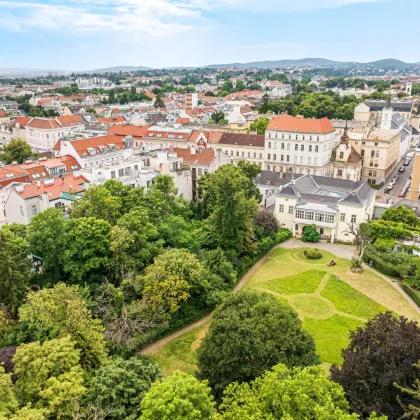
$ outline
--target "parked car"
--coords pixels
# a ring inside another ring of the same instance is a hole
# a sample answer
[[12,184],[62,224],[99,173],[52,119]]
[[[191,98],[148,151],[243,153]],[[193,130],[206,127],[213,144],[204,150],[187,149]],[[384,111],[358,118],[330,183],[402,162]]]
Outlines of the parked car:
[[401,168],[400,166],[399,172],[401,173],[405,172],[405,168],[403,165]]
[[404,163],[404,166],[408,166],[410,163],[410,159],[406,159]]
[[399,198],[404,198],[406,194],[406,192],[402,191],[401,192],[398,197]]
[[391,188],[393,188],[395,184],[391,182],[392,183],[389,183],[386,187],[386,189],[391,190],[393,189]]
[[386,193],[387,195],[390,191],[390,189],[386,188],[384,190],[385,195]]

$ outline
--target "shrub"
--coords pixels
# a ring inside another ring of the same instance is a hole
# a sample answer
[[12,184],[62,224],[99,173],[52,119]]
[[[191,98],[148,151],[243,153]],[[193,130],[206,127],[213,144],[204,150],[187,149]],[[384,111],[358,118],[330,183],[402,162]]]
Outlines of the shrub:
[[407,294],[416,304],[416,305],[420,307],[420,291],[418,291],[411,287],[410,286],[406,281],[403,281],[402,283],[402,287],[403,289]]
[[304,251],[304,255],[309,259],[321,259],[322,257],[322,256],[321,252],[317,249],[309,249]]
[[312,226],[308,226],[304,227],[303,232],[302,240],[303,242],[314,243],[319,242],[320,236],[320,235],[316,230],[316,226],[314,225],[310,225]]
[[378,251],[382,252],[386,252],[393,251],[396,241],[392,239],[380,238],[378,238],[375,243],[375,247]]

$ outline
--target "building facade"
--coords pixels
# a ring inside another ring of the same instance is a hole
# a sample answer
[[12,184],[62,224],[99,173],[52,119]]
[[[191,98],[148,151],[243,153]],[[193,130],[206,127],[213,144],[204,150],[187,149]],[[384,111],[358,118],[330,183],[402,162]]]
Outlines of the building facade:
[[305,119],[285,114],[274,118],[270,121],[265,134],[265,158],[264,169],[282,172],[300,174],[309,174],[321,176],[329,176],[330,172],[330,159],[333,149],[340,143],[340,138],[338,133],[327,118],[319,119]]
[[355,226],[365,222],[373,216],[376,192],[367,183],[316,176],[305,175],[287,184],[276,197],[276,203],[274,213],[281,226],[289,229],[294,237],[301,237],[305,227],[315,225],[322,239],[328,240],[332,242],[338,241],[352,242],[355,238],[349,231],[351,225]]

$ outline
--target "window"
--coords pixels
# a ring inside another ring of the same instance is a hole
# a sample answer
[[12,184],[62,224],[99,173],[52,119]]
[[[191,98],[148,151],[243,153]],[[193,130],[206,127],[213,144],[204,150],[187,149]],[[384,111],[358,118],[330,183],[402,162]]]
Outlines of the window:
[[254,152],[253,157],[256,158],[257,156],[256,152],[255,154]]
[[202,170],[200,167],[198,170],[198,175],[201,176],[202,174]]
[[269,164],[267,167],[267,171],[270,171],[271,170],[271,166]]
[[299,219],[304,219],[304,216],[305,212],[301,210],[296,210],[296,215],[295,217]]
[[276,161],[276,154],[273,155],[273,160]]
[[312,145],[309,145],[309,152],[312,152]]
[[242,152],[242,157],[245,157],[245,152]]
[[296,165],[297,161],[297,156],[294,156],[294,162]]
[[281,161],[284,161],[284,155],[281,155]]
[[263,158],[263,154],[261,152],[259,155],[260,160],[261,159]]
[[239,157],[239,151],[237,151],[236,154],[237,157]]
[[330,214],[326,214],[328,215],[325,215],[325,221],[326,223],[330,223],[331,224],[335,222],[335,218],[334,215]]
[[289,162],[290,161],[290,157],[288,154],[286,157],[286,162]]
[[346,214],[345,213],[341,213],[340,216],[340,221],[345,222],[346,216]]
[[311,157],[309,157],[307,158],[308,164],[311,164]]
[[290,145],[288,142],[287,147],[288,152],[290,149]]
[[340,159],[344,159],[344,152],[340,152],[339,157]]
[[20,206],[21,215],[25,215],[24,214],[23,206]]
[[319,150],[319,146],[315,146],[315,152],[318,152]]
[[312,212],[307,211],[309,212],[305,212],[305,219],[308,220],[313,220],[314,216],[314,213]]
[[289,212],[288,210],[289,214],[293,214],[294,208],[293,206],[289,206],[289,210],[288,208]]
[[340,178],[343,174],[343,172],[340,168],[337,172],[337,176],[340,176]]
[[32,205],[31,208],[31,213],[32,215],[36,215],[38,213],[36,205]]
[[303,161],[303,156],[300,156],[300,162],[302,165]]
[[361,157],[364,157],[365,155],[365,150],[361,150]]
[[232,157],[233,155],[233,151],[231,149],[230,154]]
[[374,145],[377,146],[378,146],[378,142],[375,142]]
[[297,136],[296,134],[295,139],[298,140],[298,135]]
[[379,158],[380,152],[378,151],[375,152],[375,157],[378,158]]
[[[284,143],[281,143],[281,149],[284,150]],[[284,135],[283,136],[284,138]]]
[[111,171],[111,178],[114,179],[115,179],[116,175],[115,171]]
[[316,158],[314,158],[314,164],[317,165],[317,163],[318,159]]
[[375,152],[373,149],[371,152],[371,157],[374,157],[375,156]]
[[316,213],[315,216],[315,221],[320,222],[324,222],[325,218],[325,214],[321,213]]
[[271,160],[271,154],[268,154],[267,157],[268,160]]
[[357,219],[357,216],[356,215],[352,215],[351,218],[351,223],[356,223]]
[[301,151],[304,151],[304,145],[301,145]]
[[247,155],[248,157],[249,159],[251,157],[251,153],[249,151]]
[[284,205],[280,204],[279,207],[279,211],[280,213],[284,213]]
[[295,151],[298,151],[298,144],[295,144]]
[[138,170],[138,165],[134,165],[134,170]]
[[271,148],[271,142],[268,142],[268,148]]
[[118,172],[119,177],[125,176],[124,175],[124,169],[119,169]]

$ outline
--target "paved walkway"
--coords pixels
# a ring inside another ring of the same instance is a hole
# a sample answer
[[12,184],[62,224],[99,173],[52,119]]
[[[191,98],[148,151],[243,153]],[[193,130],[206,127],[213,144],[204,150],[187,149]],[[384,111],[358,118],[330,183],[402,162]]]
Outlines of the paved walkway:
[[[278,248],[292,249],[305,247],[325,250],[341,258],[350,259],[354,256],[355,247],[350,245],[346,245],[326,243],[322,242],[313,244],[311,243],[304,243],[297,239],[293,238],[280,244],[273,248],[252,267],[248,271],[234,288],[233,293],[241,290],[248,280],[254,273],[267,259]],[[212,312],[200,320],[183,328],[180,330],[164,338],[153,343],[142,350],[142,354],[150,354],[154,352],[180,336],[202,326],[212,319]],[[388,277],[371,268],[364,264],[364,268],[373,271],[390,283],[404,296],[408,303],[412,305],[415,310],[420,314],[420,309],[414,302],[402,289],[399,284]]]

